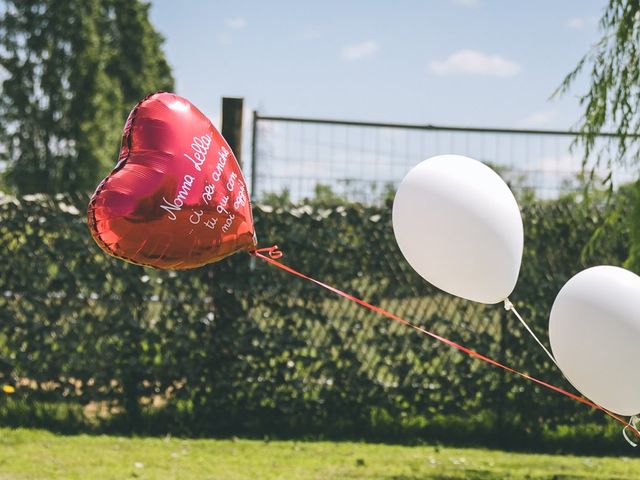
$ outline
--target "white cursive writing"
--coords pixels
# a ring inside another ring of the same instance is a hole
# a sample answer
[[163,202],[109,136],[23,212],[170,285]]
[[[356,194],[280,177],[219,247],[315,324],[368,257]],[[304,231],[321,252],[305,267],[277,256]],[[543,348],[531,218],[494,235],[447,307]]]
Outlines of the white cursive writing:
[[244,184],[240,179],[239,182],[240,187],[236,198],[234,202],[234,208],[235,210],[239,210],[239,208],[244,207],[246,204],[246,198]]
[[225,223],[222,228],[223,233],[227,233],[232,225],[236,215],[230,214],[228,218],[226,219]]
[[201,171],[201,165],[205,162],[206,158],[211,142],[211,134],[207,134],[200,137],[194,137],[191,146],[193,152],[191,156],[184,152],[184,156],[192,162],[194,166],[197,171]]
[[185,175],[182,184],[173,201],[174,202],[170,202],[163,196],[164,205],[161,205],[161,208],[165,210],[168,214],[170,220],[176,220],[176,216],[174,212],[180,211],[190,191],[194,181],[196,178],[190,175]]
[[219,152],[218,156],[219,156],[217,164],[215,170],[212,174],[212,179],[217,183],[220,179],[226,164],[227,158],[229,156],[229,152],[223,145]]
[[235,185],[235,181],[237,177],[237,175],[233,172],[231,172],[226,185],[228,191],[231,192],[234,190]]

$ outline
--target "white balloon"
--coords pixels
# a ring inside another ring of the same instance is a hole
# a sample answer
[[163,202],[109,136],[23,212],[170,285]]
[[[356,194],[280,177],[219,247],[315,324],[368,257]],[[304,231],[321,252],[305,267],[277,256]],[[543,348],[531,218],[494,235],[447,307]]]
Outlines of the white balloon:
[[518,277],[523,249],[523,225],[517,202],[505,182],[492,169],[478,161],[459,155],[441,155],[425,160],[410,170],[399,186],[393,204],[393,228],[399,248],[408,262],[423,278],[444,291],[467,299],[489,304],[501,302],[513,291]]
[[552,350],[558,365],[568,380],[583,394],[597,404],[619,415],[634,415],[640,413],[640,383],[637,378],[638,372],[638,348],[640,344],[640,277],[626,269],[610,266],[597,266],[585,270],[572,277],[563,287],[557,295],[550,314],[549,333]]

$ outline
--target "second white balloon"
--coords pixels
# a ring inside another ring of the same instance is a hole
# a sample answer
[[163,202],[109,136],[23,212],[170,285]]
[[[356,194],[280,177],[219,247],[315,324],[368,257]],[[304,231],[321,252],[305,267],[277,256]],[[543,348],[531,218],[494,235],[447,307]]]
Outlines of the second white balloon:
[[518,279],[523,249],[523,225],[517,201],[507,185],[497,173],[479,161],[460,155],[441,155],[425,160],[410,170],[399,186],[393,204],[393,229],[401,252],[412,267],[426,280],[446,292],[477,302],[492,304],[505,300],[512,292]]

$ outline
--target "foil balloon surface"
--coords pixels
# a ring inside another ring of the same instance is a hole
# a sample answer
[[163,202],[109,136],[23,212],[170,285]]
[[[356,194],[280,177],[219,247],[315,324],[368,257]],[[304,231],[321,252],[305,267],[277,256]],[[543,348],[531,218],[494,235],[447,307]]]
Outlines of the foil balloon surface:
[[88,209],[88,223],[93,238],[106,253],[133,263],[164,269],[190,269],[214,262],[241,250],[254,250],[256,243],[250,200],[243,175],[229,146],[207,117],[187,100],[171,93],[162,92],[151,95],[139,102],[131,112],[125,124],[118,164],[99,185],[91,198]]

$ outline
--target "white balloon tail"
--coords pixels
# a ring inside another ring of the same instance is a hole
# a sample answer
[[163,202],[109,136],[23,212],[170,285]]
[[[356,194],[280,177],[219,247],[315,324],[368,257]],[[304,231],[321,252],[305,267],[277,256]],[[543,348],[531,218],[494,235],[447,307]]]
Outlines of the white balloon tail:
[[557,367],[558,365],[555,359],[551,353],[539,339],[528,325],[520,315],[515,308],[512,302],[508,298],[504,300],[504,306],[505,310],[510,311],[514,314],[525,328],[547,355],[553,362]]
[[628,425],[623,428],[623,435],[626,441],[633,447],[637,447],[638,443],[637,442],[637,436],[635,439],[636,441],[633,441],[628,435],[627,431],[630,427],[638,431],[638,428],[640,428],[640,418],[636,415],[630,417]]

